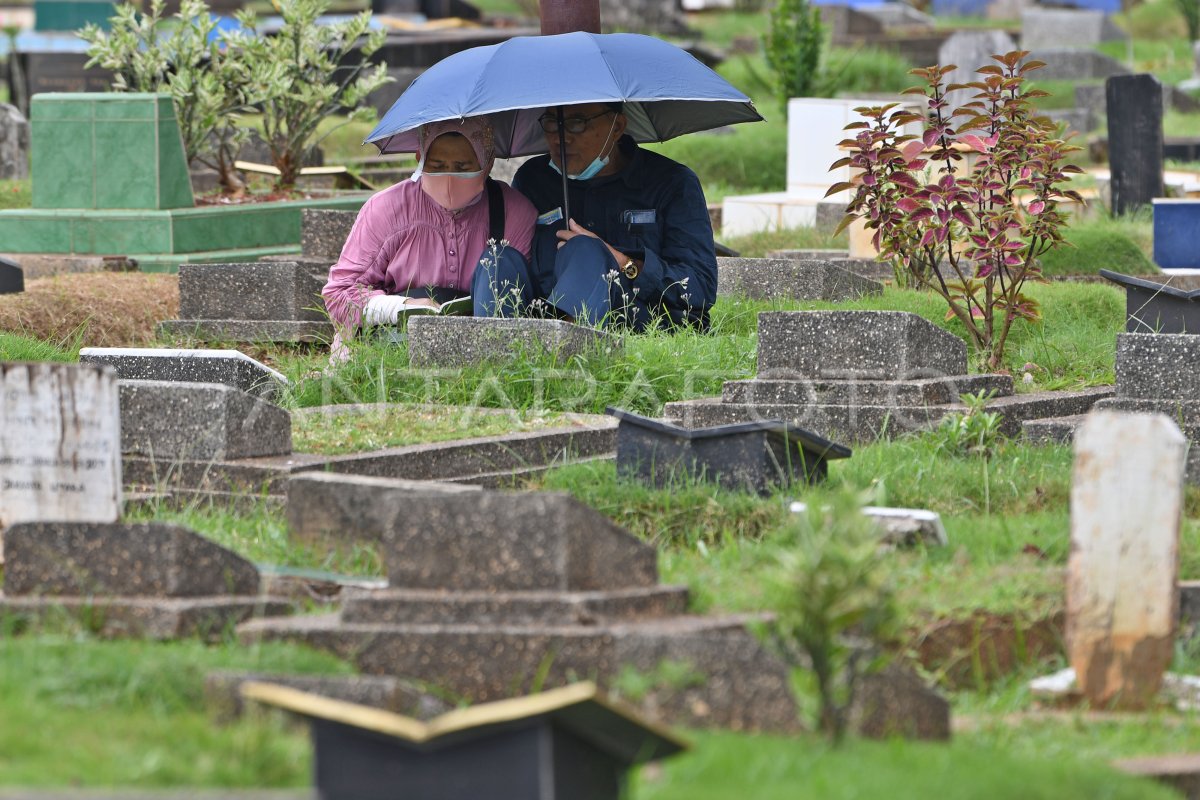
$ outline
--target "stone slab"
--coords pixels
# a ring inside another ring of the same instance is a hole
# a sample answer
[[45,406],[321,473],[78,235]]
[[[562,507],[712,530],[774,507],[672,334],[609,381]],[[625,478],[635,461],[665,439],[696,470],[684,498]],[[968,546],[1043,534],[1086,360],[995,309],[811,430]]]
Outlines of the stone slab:
[[161,462],[181,459],[196,460],[220,460],[288,454],[292,446],[290,414],[282,408],[228,386],[211,383],[175,383],[163,381],[131,381],[120,382],[121,452],[149,457]]
[[907,381],[868,381],[801,380],[796,381],[757,379],[724,382],[722,389],[721,402],[753,405],[763,403],[774,405],[782,404],[801,405],[805,404],[915,406],[951,404],[958,402],[961,394],[994,391],[999,397],[1013,394],[1012,376],[988,374],[984,375],[958,375],[949,377]]
[[869,380],[887,380],[944,377],[967,374],[966,343],[961,339],[912,313],[885,311],[804,311],[800,312],[764,312],[759,315],[758,375],[764,378],[813,378]]
[[1148,74],[1109,77],[1106,81],[1106,94],[1110,174],[1111,207],[1114,215],[1123,215],[1150,204],[1155,198],[1163,195],[1164,164],[1161,144],[1163,132],[1163,87],[1155,76]]
[[[878,526],[884,544],[899,546],[910,546],[918,544],[926,546],[945,546],[949,543],[947,534],[938,513],[923,509],[918,509],[866,506],[862,510],[863,514],[871,518]],[[807,513],[808,505],[802,502],[792,502],[788,508],[791,513],[800,514]]]
[[1095,707],[1145,708],[1152,703],[1174,651],[1174,635],[1178,620],[1177,580],[1186,440],[1174,423],[1164,416],[1095,412],[1076,432],[1075,443],[1076,456],[1071,495],[1071,542],[1067,580],[1067,637],[1069,657],[1084,695]]
[[885,739],[897,736],[910,739],[933,740],[948,740],[951,735],[951,721],[950,704],[941,694],[928,686],[911,668],[893,663],[879,671],[860,676],[853,699],[847,712],[847,727],[859,736],[875,739]]
[[1131,69],[1119,60],[1087,48],[1065,48],[1057,47],[1037,49],[1030,57],[1046,62],[1046,66],[1036,72],[1038,80],[1058,80],[1069,81],[1102,80],[1112,76],[1131,75]]
[[292,603],[277,599],[255,596],[179,598],[79,597],[10,597],[0,593],[0,619],[7,617],[16,624],[60,620],[65,616],[75,619],[92,634],[107,638],[144,638],[162,640],[197,637],[210,641],[222,641],[239,623],[265,616],[276,617],[293,613],[295,609]]
[[1100,10],[1072,8],[1028,8],[1021,13],[1021,49],[1034,51],[1072,47],[1093,49],[1100,43],[1127,39],[1128,35],[1115,25],[1108,14]]
[[1200,754],[1194,753],[1151,756],[1118,760],[1112,763],[1116,769],[1131,775],[1153,779],[1172,788],[1187,800],[1195,800],[1200,797]]
[[[1013,437],[1020,435],[1024,423],[1030,420],[1059,417],[1086,413],[1113,396],[1115,390],[1110,386],[1100,386],[1074,391],[1045,391],[1024,393],[995,398],[987,404],[987,410],[1001,414],[1000,431],[1003,436]],[[960,406],[959,410],[965,410],[965,406]]]
[[1200,400],[1200,336],[1185,334],[1119,333],[1117,337],[1116,363],[1117,397],[1131,399],[1154,399]]
[[0,180],[22,180],[29,177],[30,136],[29,125],[23,114],[15,106],[0,102]]
[[396,589],[353,593],[345,598],[341,615],[343,622],[390,625],[451,625],[456,624],[493,625],[594,625],[623,620],[676,616],[686,612],[688,601],[687,587],[656,587],[586,592],[451,592]]
[[171,349],[167,348],[111,348],[90,347],[79,350],[80,363],[105,364],[112,367],[120,380],[141,380],[222,384],[270,401],[275,400],[279,392],[289,384],[287,378],[279,372],[236,350]]
[[312,209],[303,212],[301,220],[301,248],[303,256],[307,259],[318,260],[328,260],[330,265],[337,261],[357,217],[357,212],[336,210]]
[[0,363],[0,528],[19,522],[45,520],[115,522],[119,517],[122,500],[118,392],[116,376],[110,368],[95,365]]
[[22,293],[25,287],[24,278],[24,272],[21,266],[16,262],[0,257],[0,295]]
[[1022,424],[1022,438],[1033,444],[1070,444],[1073,440],[1075,432],[1087,416],[1083,414],[1071,415],[1024,421]]
[[392,674],[433,684],[475,702],[503,699],[528,690],[536,674],[543,689],[563,685],[583,674],[609,685],[624,666],[651,674],[668,661],[687,666],[696,673],[694,683],[652,688],[640,702],[645,712],[681,724],[751,731],[795,731],[798,727],[787,667],[765,651],[746,629],[747,617],[698,618],[682,617],[607,626],[498,626],[494,625],[394,626],[343,623],[335,616],[254,620],[239,627],[239,637],[246,643],[267,640],[302,641],[349,659],[367,674]]
[[207,673],[204,683],[205,706],[223,723],[241,717],[246,703],[240,692],[240,687],[247,682],[268,682],[334,699],[380,709],[422,720],[428,720],[452,709],[445,701],[425,692],[410,682],[391,676],[337,675],[306,675],[219,671]]
[[428,496],[411,506],[383,536],[382,554],[392,588],[422,589],[520,591],[526,590],[577,591],[655,586],[657,580],[656,551],[570,495],[550,492],[504,493],[485,491],[471,496],[469,503],[457,496]]
[[41,522],[12,524],[2,533],[6,554],[4,589],[6,596],[75,596],[181,598],[258,594],[260,573],[249,561],[183,527],[166,523],[95,523]]
[[479,492],[479,487],[431,481],[423,481],[321,472],[308,472],[291,477],[287,482],[287,499],[286,512],[290,534],[297,540],[310,543],[331,542],[377,543],[396,523],[397,516],[406,514],[411,504],[421,502],[426,495],[452,495],[464,502],[471,502],[470,494]]
[[565,363],[573,357],[599,350],[618,350],[624,347],[621,338],[603,331],[558,320],[423,316],[411,318],[406,329],[411,364],[416,367],[462,367],[488,362],[503,362],[523,356],[549,356],[559,363]]
[[243,263],[207,263],[181,264],[179,270],[180,320],[199,320],[324,322],[328,320],[320,294],[328,278],[330,262],[322,260],[292,260],[288,261],[263,261]]
[[158,334],[165,337],[176,336],[192,337],[202,341],[225,342],[331,342],[334,335],[333,325],[326,321],[261,320],[252,321],[234,320],[206,320],[166,320],[158,325]]
[[829,261],[803,261],[787,259],[734,258],[718,258],[718,295],[747,297],[759,300],[782,298],[798,300],[822,300],[835,302],[883,292],[881,284],[853,273]]
[[884,406],[758,404],[754,405],[725,403],[714,398],[665,403],[663,417],[684,427],[699,428],[750,421],[781,420],[791,425],[812,431],[825,438],[841,442],[866,443],[932,427],[948,414],[960,411],[960,407],[951,405],[902,407]]

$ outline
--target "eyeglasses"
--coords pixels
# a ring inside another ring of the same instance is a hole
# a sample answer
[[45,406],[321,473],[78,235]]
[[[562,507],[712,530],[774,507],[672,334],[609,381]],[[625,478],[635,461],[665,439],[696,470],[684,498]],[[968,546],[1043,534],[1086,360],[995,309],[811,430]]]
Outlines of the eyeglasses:
[[[580,134],[587,130],[591,121],[608,114],[617,113],[611,109],[607,109],[589,117],[567,117],[563,120],[565,132],[572,134]],[[559,130],[559,125],[557,115],[551,114],[546,114],[539,118],[539,122],[543,131],[548,134],[556,134]]]

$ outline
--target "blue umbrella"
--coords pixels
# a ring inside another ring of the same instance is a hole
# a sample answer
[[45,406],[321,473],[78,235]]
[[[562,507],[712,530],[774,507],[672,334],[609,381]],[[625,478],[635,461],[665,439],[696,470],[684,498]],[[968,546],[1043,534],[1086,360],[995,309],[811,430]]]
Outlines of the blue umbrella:
[[382,153],[417,152],[417,128],[425,123],[490,114],[494,122],[496,156],[507,157],[545,153],[548,149],[538,119],[546,107],[602,102],[623,102],[629,124],[626,132],[639,142],[660,142],[688,133],[743,122],[762,120],[749,98],[684,50],[652,37],[636,34],[598,34],[577,32],[548,36],[517,37],[495,45],[473,48],[447,57],[424,72],[395,103],[365,141],[375,143]]

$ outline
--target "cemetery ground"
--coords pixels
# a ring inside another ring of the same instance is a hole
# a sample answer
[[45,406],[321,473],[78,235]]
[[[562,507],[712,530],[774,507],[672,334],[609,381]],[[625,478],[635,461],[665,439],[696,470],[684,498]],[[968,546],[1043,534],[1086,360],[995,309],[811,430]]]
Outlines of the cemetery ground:
[[[942,514],[951,545],[892,552],[887,573],[901,600],[906,632],[896,649],[918,659],[952,699],[957,731],[951,744],[853,741],[836,751],[812,733],[791,737],[693,731],[694,753],[639,772],[633,798],[719,798],[753,787],[755,797],[854,797],[877,791],[913,798],[952,786],[951,796],[1028,797],[1167,797],[1165,789],[1112,772],[1106,762],[1122,757],[1200,748],[1200,719],[1164,709],[1132,717],[1037,709],[1024,681],[1063,665],[1060,629],[1069,521],[1070,448],[999,441],[988,455],[964,453],[934,433],[865,445],[832,467],[827,488],[806,493],[809,503],[840,487],[862,492],[875,504],[930,508]],[[215,720],[204,704],[204,675],[217,669],[342,675],[353,669],[338,659],[289,644],[239,645],[231,631],[217,644],[105,641],[66,616],[31,626],[9,617],[0,641],[0,786],[304,786],[309,778],[309,749],[304,731],[266,712],[231,722]],[[360,342],[350,363],[325,375],[325,349],[274,345],[251,350],[294,381],[283,403],[294,410],[330,404],[391,403],[390,415],[363,413],[331,419],[295,414],[296,449],[329,452],[351,440],[366,448],[385,446],[402,426],[404,441],[454,438],[558,422],[611,405],[653,415],[668,401],[717,394],[723,381],[753,376],[758,311],[828,308],[908,310],[952,330],[936,297],[890,288],[882,295],[839,304],[721,299],[713,313],[713,333],[629,336],[622,351],[595,350],[562,365],[528,357],[502,367],[474,366],[431,375],[411,368],[405,348]],[[764,610],[760,576],[773,564],[788,528],[787,492],[761,498],[696,483],[658,491],[618,479],[611,461],[560,466],[531,481],[527,487],[567,491],[658,548],[663,581],[688,585],[696,612]],[[1018,330],[1010,355],[1019,391],[1112,384],[1115,336],[1123,327],[1123,297],[1115,286],[1056,282],[1034,288],[1045,308],[1045,324]],[[331,550],[290,540],[280,506],[264,497],[226,505],[204,501],[131,507],[130,518],[181,522],[257,563],[370,577],[384,574],[380,557],[368,546]],[[13,332],[0,337],[0,358],[74,359],[90,325],[73,338],[46,341]],[[1181,579],[1200,577],[1200,490],[1191,488],[1185,510]],[[622,674],[616,690],[635,702],[651,684],[687,683],[688,670],[664,665],[661,674]],[[1182,640],[1173,668],[1184,673],[1200,669],[1200,651]],[[967,641],[983,632],[1000,634],[983,648],[946,648],[950,630]],[[797,672],[803,718],[810,719],[814,693]]]

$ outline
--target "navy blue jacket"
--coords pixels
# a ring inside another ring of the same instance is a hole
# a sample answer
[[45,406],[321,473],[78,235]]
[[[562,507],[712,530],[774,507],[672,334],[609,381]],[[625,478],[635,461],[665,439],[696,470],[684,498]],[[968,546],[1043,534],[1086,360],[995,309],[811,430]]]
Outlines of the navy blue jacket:
[[[637,288],[636,300],[651,312],[664,312],[674,323],[708,326],[708,312],[716,300],[717,268],[712,227],[699,179],[691,169],[659,154],[640,148],[629,136],[623,136],[618,145],[629,161],[621,172],[584,181],[568,181],[571,217],[615,248],[645,262],[641,274],[630,285]],[[549,165],[549,156],[540,156],[527,161],[517,172],[512,185],[530,199],[541,216],[562,207],[562,177]],[[553,269],[557,231],[566,229],[564,220],[543,224],[540,218],[533,245],[531,270],[543,296],[554,284]]]

